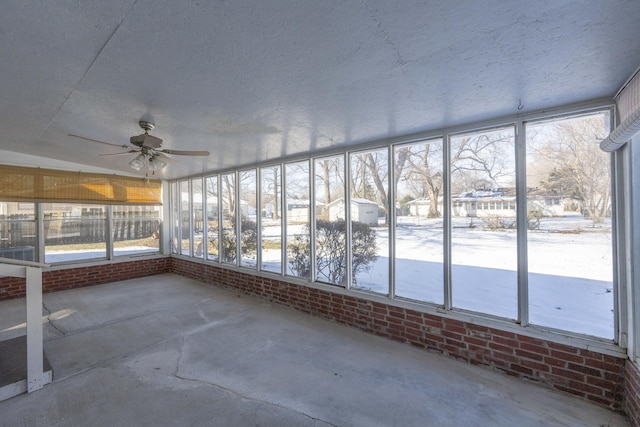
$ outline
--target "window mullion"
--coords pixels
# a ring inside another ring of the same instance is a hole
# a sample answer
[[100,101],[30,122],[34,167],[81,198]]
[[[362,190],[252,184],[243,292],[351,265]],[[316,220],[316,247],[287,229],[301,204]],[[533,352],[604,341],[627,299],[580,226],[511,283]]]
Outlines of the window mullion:
[[517,272],[518,294],[518,322],[523,326],[527,326],[529,322],[528,275],[527,242],[527,236],[528,224],[527,213],[526,162],[526,131],[523,121],[518,121],[516,125],[515,163],[516,167],[516,213],[517,235]]
[[452,310],[452,285],[451,244],[451,211],[450,207],[451,199],[451,151],[450,146],[451,142],[451,138],[448,133],[443,136],[443,235],[443,268],[444,306],[445,310]]
[[389,210],[388,215],[388,247],[389,265],[388,278],[389,282],[388,295],[392,300],[396,296],[395,283],[395,251],[396,211],[396,198],[395,177],[396,172],[395,167],[396,163],[394,147],[390,145],[387,152],[388,184],[387,204]]

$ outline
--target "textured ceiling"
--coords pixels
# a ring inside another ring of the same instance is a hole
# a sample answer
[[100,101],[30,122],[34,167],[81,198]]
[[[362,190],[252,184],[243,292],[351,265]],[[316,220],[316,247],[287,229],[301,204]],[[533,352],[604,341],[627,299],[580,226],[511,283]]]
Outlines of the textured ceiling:
[[[640,63],[640,2],[636,0],[460,1],[219,0],[215,1],[127,0],[54,1],[3,0],[0,22],[0,150],[39,156],[38,166],[48,166],[48,161],[64,161],[131,174],[127,163],[133,155],[99,157],[119,149],[68,136],[74,134],[122,145],[141,131],[136,122],[141,118],[152,118],[156,124],[153,134],[164,139],[164,149],[211,151],[209,158],[179,157],[160,174],[164,179],[196,174],[337,146],[360,143],[516,113],[521,101],[526,112],[613,95]],[[10,153],[11,162],[20,163],[21,155]],[[24,156],[24,163],[33,164],[33,157]]]

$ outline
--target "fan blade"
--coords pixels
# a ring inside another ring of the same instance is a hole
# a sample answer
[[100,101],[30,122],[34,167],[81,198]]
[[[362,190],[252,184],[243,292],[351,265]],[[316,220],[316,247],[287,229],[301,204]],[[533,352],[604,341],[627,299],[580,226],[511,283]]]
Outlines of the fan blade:
[[81,139],[106,145],[114,146],[124,148],[130,148],[130,146],[128,145],[123,145],[106,142],[86,137],[73,134],[68,134],[68,136],[69,136]]
[[135,153],[139,152],[139,150],[128,150],[128,151],[116,153],[100,153],[99,156],[105,156],[120,155],[124,154]]
[[169,154],[176,155],[197,156],[207,156],[211,154],[207,151],[185,151],[168,149],[164,149],[162,150],[156,150],[156,151]]
[[159,152],[156,150],[154,150],[154,156],[156,156],[160,158],[164,161],[168,163],[177,163],[178,161],[168,156],[161,152]]

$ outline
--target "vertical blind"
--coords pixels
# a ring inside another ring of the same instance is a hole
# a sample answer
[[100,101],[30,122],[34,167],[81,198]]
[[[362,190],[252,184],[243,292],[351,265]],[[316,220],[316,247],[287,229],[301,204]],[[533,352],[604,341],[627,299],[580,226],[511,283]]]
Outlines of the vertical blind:
[[139,178],[95,173],[75,172],[47,169],[0,165],[0,200],[9,201],[95,203],[130,205],[162,205],[162,180],[149,180],[145,178]]

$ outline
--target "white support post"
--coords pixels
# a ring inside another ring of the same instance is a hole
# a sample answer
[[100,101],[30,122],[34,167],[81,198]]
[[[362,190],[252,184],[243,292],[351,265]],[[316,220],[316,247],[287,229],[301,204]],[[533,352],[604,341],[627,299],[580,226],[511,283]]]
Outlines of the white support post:
[[48,376],[44,374],[43,363],[43,338],[42,315],[42,272],[40,268],[32,267],[26,267],[27,335],[27,392],[30,393],[40,389],[46,384],[50,382]]
[[0,402],[22,393],[36,391],[52,381],[52,371],[44,372],[43,337],[42,312],[42,268],[48,265],[35,262],[0,258],[0,276],[25,278],[26,284],[26,325],[27,363],[27,379],[0,387]]

